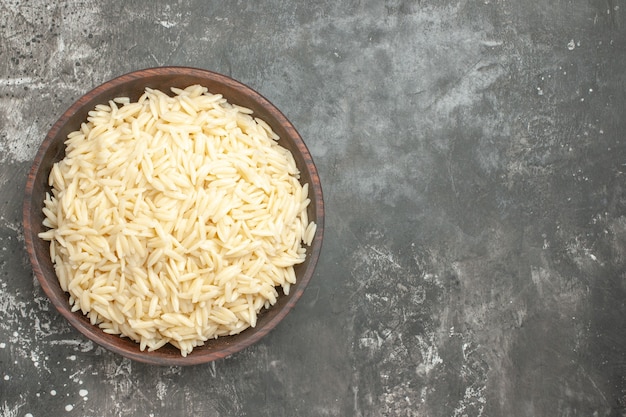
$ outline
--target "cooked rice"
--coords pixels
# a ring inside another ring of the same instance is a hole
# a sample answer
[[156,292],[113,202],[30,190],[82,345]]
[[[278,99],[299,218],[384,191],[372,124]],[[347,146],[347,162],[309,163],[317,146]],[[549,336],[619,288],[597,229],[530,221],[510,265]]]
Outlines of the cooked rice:
[[69,292],[72,311],[80,311],[107,333],[124,335],[139,343],[141,349],[155,350],[170,342],[185,356],[209,339],[235,334],[256,325],[258,312],[276,303],[279,286],[286,295],[296,280],[294,266],[305,261],[305,245],[310,245],[315,235],[315,223],[307,221],[308,184],[301,186],[293,155],[277,143],[279,138],[265,122],[252,116],[252,111],[227,102],[221,95],[212,94],[202,86],[194,85],[184,89],[172,88],[173,96],[148,87],[136,103],[123,97],[96,106],[80,129],[68,135],[65,158],[53,166],[49,178],[52,190],[44,200],[44,225],[50,229],[39,237],[50,242],[50,252],[62,290]]

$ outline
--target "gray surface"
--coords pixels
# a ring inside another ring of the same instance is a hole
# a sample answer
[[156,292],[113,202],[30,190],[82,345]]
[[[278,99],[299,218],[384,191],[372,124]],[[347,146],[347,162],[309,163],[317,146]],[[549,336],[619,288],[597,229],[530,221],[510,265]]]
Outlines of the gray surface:
[[[0,415],[173,416],[625,416],[626,394],[626,193],[625,189],[626,5],[622,0],[418,1],[230,2],[178,1],[49,2],[0,0],[0,339]],[[133,363],[91,344],[65,323],[49,304],[33,277],[25,251],[21,226],[21,202],[27,169],[48,128],[76,98],[101,82],[135,69],[170,64],[201,67],[230,75],[262,93],[287,114],[309,145],[322,176],[327,208],[327,237],[317,273],[297,308],[262,342],[226,360],[191,368],[162,368]]]

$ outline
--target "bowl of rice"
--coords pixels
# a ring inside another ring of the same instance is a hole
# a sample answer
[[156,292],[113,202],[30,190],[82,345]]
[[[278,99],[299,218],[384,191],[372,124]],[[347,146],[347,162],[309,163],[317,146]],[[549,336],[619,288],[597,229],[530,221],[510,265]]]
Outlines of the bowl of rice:
[[319,177],[310,153],[295,127],[275,106],[257,92],[232,78],[202,69],[183,67],[163,67],[135,71],[102,84],[78,99],[51,128],[38,151],[28,175],[23,210],[25,240],[34,273],[53,306],[84,336],[107,349],[139,362],[163,365],[194,365],[227,357],[262,339],[293,309],[312,277],[321,250],[324,221],[324,207]]

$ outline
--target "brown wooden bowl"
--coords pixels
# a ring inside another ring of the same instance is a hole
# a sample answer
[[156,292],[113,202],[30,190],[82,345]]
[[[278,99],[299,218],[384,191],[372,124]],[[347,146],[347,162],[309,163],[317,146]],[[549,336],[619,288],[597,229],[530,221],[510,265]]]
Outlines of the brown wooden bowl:
[[[52,127],[38,150],[27,179],[23,213],[24,232],[26,245],[34,272],[44,291],[58,311],[79,331],[88,338],[107,349],[137,361],[161,365],[193,365],[224,358],[249,346],[261,339],[287,315],[302,295],[313,274],[321,249],[324,226],[324,207],[320,180],[310,153],[298,132],[282,113],[266,99],[250,88],[226,76],[205,70],[185,67],[162,67],[137,71],[118,77],[99,86],[78,99],[58,120]],[[309,197],[311,201],[308,210],[309,219],[316,222],[317,230],[313,243],[307,250],[307,260],[295,268],[297,281],[287,296],[281,293],[276,304],[259,315],[256,327],[248,329],[237,335],[221,337],[206,342],[204,346],[197,347],[186,357],[182,357],[179,350],[169,344],[155,351],[140,351],[139,344],[129,339],[105,333],[80,312],[71,312],[67,294],[60,287],[49,253],[49,243],[39,238],[38,233],[44,231],[42,208],[52,165],[64,157],[66,136],[71,132],[79,129],[81,123],[86,120],[88,112],[101,103],[105,104],[111,99],[125,95],[135,102],[148,86],[168,93],[171,87],[184,88],[194,83],[208,88],[210,92],[222,94],[229,102],[252,109],[255,115],[267,122],[280,137],[279,144],[290,150],[301,173],[301,182],[309,184]]]

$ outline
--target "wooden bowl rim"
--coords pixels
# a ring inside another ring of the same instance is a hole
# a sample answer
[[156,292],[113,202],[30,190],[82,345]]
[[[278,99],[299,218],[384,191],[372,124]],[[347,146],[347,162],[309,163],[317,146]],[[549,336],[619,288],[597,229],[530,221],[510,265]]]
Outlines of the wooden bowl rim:
[[[279,109],[263,96],[248,86],[228,76],[204,69],[180,66],[169,66],[144,69],[127,73],[112,79],[94,88],[79,98],[64,112],[50,129],[39,148],[29,171],[26,183],[23,207],[23,220],[25,243],[33,271],[44,292],[57,310],[75,328],[82,334],[97,344],[109,350],[136,361],[156,365],[193,365],[209,362],[227,357],[257,342],[278,325],[293,308],[302,295],[312,277],[320,255],[324,228],[324,203],[319,175],[308,148],[295,128]],[[258,328],[248,329],[238,335],[219,337],[223,346],[220,350],[209,350],[207,347],[213,340],[206,341],[204,346],[198,347],[190,354],[184,357],[166,353],[161,349],[151,352],[139,350],[139,344],[128,339],[104,333],[98,326],[91,325],[80,312],[71,313],[67,298],[61,299],[55,291],[61,289],[57,281],[45,276],[40,262],[47,262],[39,257],[34,245],[38,236],[34,235],[32,217],[33,209],[40,209],[43,205],[43,195],[39,204],[33,201],[33,193],[37,175],[40,170],[47,151],[57,141],[66,139],[59,137],[59,132],[77,111],[97,97],[119,87],[132,82],[155,77],[185,77],[203,78],[208,83],[217,83],[234,92],[248,97],[271,115],[276,121],[272,127],[279,125],[288,133],[289,139],[281,137],[281,140],[291,140],[304,160],[304,167],[310,176],[309,193],[311,200],[315,202],[315,220],[317,228],[314,240],[307,250],[308,263],[302,275],[298,277],[297,290],[290,292],[286,302],[276,314]]]

